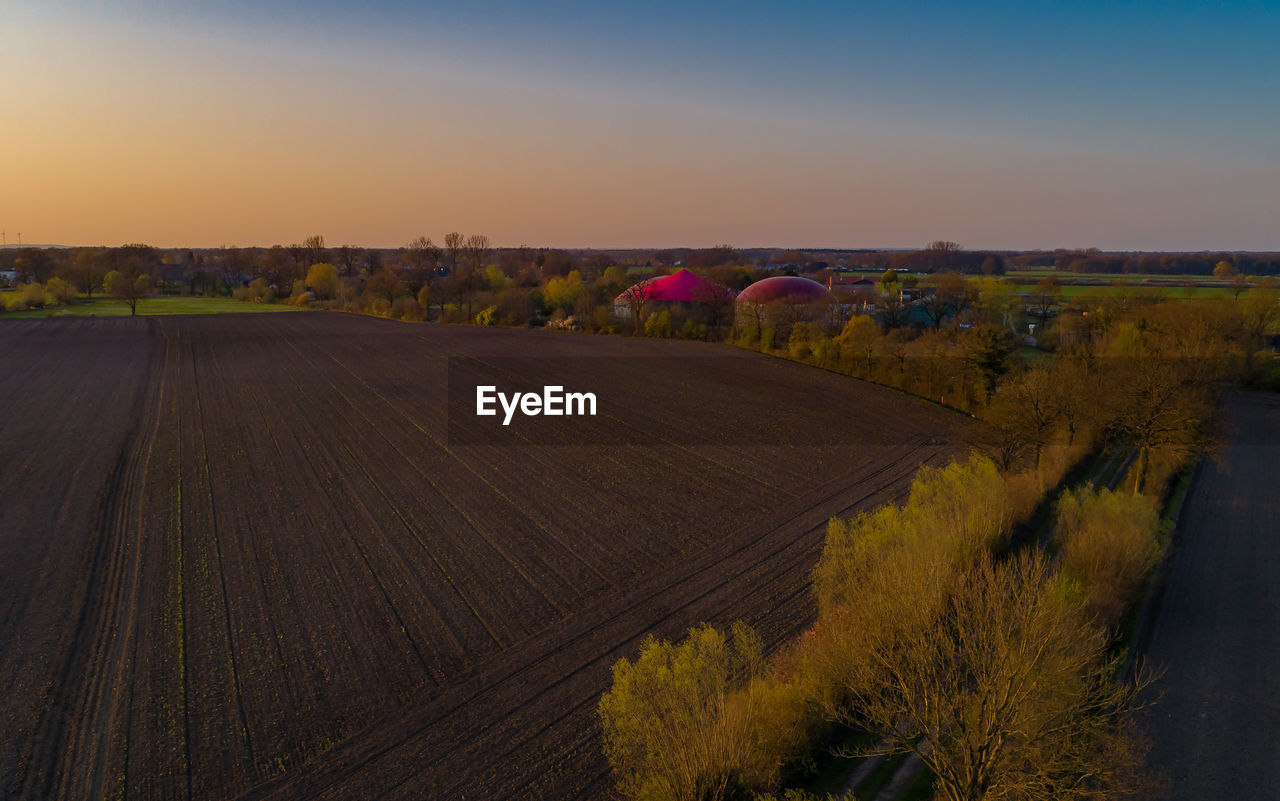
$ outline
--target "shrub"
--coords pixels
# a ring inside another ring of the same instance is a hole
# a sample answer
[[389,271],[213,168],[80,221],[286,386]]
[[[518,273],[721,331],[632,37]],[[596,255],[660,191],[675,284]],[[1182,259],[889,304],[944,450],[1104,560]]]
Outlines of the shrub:
[[615,329],[612,318],[612,313],[610,307],[606,305],[598,305],[593,308],[591,316],[592,325],[595,330],[602,333],[614,333]]
[[766,681],[761,641],[752,629],[738,622],[727,635],[705,624],[691,630],[679,644],[647,638],[634,662],[622,658],[614,665],[612,688],[601,697],[598,708],[604,732],[605,749],[623,795],[629,798],[710,801],[745,795],[747,787],[771,784],[795,738],[792,731],[803,717],[803,700],[789,684]]
[[287,298],[285,302],[290,305],[301,307],[308,307],[316,298],[315,294],[311,292],[307,289],[304,281],[300,280],[296,280],[293,282],[291,295]]
[[1112,628],[1118,624],[1144,579],[1159,560],[1162,551],[1159,516],[1152,501],[1143,496],[1103,489],[1097,492],[1084,488],[1075,492],[1064,493],[1058,504],[1058,539],[1061,556],[1061,572],[1066,577],[1080,582],[1086,590],[1089,610],[1102,625]]
[[671,327],[670,314],[666,309],[649,315],[645,322],[645,335],[649,337],[658,338],[669,338],[671,335]]
[[474,321],[476,325],[485,326],[495,326],[498,322],[499,305],[491,305],[482,310],[475,316]]
[[709,329],[707,325],[695,323],[693,319],[686,319],[680,329],[680,337],[684,339],[705,341],[709,335]]
[[537,292],[525,288],[512,286],[506,289],[497,295],[497,303],[499,310],[500,324],[510,326],[525,326],[534,320],[538,313],[540,302],[537,297]]
[[28,283],[20,287],[14,294],[17,303],[11,300],[11,308],[26,309],[34,309],[43,308],[48,302],[47,294],[43,286],[37,283]]
[[258,303],[274,303],[278,299],[274,288],[270,286],[265,278],[259,277],[250,281],[248,287],[236,289],[233,293],[233,297],[239,300]]
[[391,312],[391,317],[410,322],[419,322],[425,319],[425,311],[421,305],[411,297],[405,296],[400,296],[392,303]]
[[1254,379],[1253,386],[1258,389],[1273,392],[1280,392],[1280,360],[1259,370],[1257,377]]
[[45,289],[49,300],[56,305],[66,305],[72,302],[76,296],[75,288],[68,282],[58,277],[50,278],[45,285]]

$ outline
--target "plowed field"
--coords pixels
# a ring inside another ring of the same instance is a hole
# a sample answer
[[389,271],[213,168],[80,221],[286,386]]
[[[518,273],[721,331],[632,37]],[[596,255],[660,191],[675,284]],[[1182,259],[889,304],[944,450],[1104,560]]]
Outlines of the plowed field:
[[[979,434],[963,416],[883,388],[784,361],[712,345],[386,322],[361,317],[317,314],[8,322],[0,324],[0,799],[455,798],[599,798],[609,787],[594,712],[614,659],[631,653],[647,632],[673,637],[695,622],[746,618],[776,645],[813,618],[807,580],[828,518],[899,496],[921,463],[943,461]],[[566,444],[489,443],[457,436],[477,420],[448,419],[449,356],[484,359],[582,357],[581,384],[606,388],[599,417],[563,419]],[[633,436],[609,439],[623,425]]]

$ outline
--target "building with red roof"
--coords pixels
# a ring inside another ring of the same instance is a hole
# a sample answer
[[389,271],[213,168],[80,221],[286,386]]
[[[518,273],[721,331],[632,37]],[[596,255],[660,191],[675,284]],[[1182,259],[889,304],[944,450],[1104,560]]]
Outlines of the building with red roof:
[[616,306],[629,306],[634,300],[682,303],[701,303],[730,300],[736,295],[732,290],[698,275],[686,269],[681,269],[671,274],[650,278],[619,294],[614,302]]

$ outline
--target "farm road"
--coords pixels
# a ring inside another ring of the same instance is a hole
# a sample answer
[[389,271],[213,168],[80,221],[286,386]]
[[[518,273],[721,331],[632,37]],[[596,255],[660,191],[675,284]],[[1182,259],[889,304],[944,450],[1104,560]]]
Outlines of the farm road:
[[1217,458],[1205,462],[1187,501],[1166,583],[1145,653],[1154,669],[1166,671],[1157,686],[1164,696],[1150,713],[1148,725],[1154,744],[1151,760],[1169,779],[1169,801],[1220,799],[1280,799],[1280,594],[1280,485],[1275,468],[1280,461],[1280,396],[1240,393],[1228,400],[1225,411],[1224,447]]

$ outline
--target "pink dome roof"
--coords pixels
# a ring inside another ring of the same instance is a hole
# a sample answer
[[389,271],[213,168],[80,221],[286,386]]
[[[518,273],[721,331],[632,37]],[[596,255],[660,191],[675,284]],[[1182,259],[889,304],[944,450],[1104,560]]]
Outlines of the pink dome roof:
[[[637,285],[643,298],[647,300],[663,302],[702,302],[732,299],[735,293],[729,289],[697,275],[686,269],[682,269],[669,275],[649,279]],[[615,304],[625,304],[631,299],[633,291],[629,290],[619,295],[615,300]]]
[[808,303],[832,301],[833,297],[826,287],[811,279],[795,276],[773,276],[754,283],[744,289],[738,296],[738,302],[766,303],[785,300],[794,303]]

